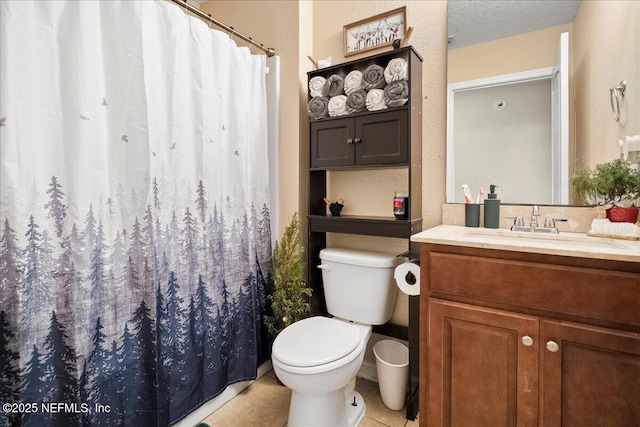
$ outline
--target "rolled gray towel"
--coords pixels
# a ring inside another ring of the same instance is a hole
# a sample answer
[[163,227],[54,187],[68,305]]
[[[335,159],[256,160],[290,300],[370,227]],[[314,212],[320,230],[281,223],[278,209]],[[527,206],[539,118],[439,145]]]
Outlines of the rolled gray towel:
[[360,89],[351,92],[347,97],[347,102],[346,100],[347,107],[347,111],[350,113],[366,110],[366,104],[367,94],[364,89]]
[[315,120],[325,118],[329,116],[328,108],[329,98],[321,96],[318,96],[313,98],[309,101],[307,109],[309,117]]
[[344,79],[341,75],[334,74],[329,77],[325,83],[325,90],[323,91],[327,96],[331,98],[340,95],[344,95]]
[[386,84],[383,67],[374,64],[366,68],[363,74],[363,78],[364,86],[367,91],[374,89],[382,89]]
[[384,88],[384,99],[386,104],[390,107],[398,107],[404,105],[408,100],[409,95],[409,91],[408,82],[405,80],[400,80],[398,81],[392,82]]

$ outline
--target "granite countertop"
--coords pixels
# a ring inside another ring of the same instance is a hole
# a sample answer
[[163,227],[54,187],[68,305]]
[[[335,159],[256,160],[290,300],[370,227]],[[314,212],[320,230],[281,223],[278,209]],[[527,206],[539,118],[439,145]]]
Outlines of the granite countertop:
[[411,236],[411,242],[438,244],[513,251],[609,260],[636,262],[640,262],[640,241],[622,240],[587,236],[585,233],[562,232],[558,234],[538,234],[527,232],[517,232],[506,229],[499,229],[473,228],[456,225],[440,225]]

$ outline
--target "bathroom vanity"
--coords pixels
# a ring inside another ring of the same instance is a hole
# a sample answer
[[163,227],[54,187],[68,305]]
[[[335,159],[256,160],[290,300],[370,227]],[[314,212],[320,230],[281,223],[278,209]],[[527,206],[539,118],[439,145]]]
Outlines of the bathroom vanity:
[[490,230],[441,225],[413,236],[412,241],[421,243],[420,362],[420,422],[423,426],[639,426],[640,422],[640,242],[593,238],[577,233],[564,233],[554,236],[539,236],[502,229]]

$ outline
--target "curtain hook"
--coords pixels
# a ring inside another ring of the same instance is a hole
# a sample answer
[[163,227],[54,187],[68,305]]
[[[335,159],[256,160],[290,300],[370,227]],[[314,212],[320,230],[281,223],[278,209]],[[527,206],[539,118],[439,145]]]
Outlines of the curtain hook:
[[250,37],[248,37],[248,45],[250,52],[250,54],[253,54],[252,50],[253,44],[253,39]]
[[209,20],[207,21],[209,29],[211,29],[211,24],[212,16],[211,14],[207,14],[207,15],[209,18]]

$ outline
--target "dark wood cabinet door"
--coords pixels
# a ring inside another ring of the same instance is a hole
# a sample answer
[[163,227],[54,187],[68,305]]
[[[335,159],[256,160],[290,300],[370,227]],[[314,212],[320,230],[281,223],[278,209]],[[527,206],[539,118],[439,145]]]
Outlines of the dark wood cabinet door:
[[336,166],[354,166],[354,123],[353,118],[346,118],[340,119],[317,122],[311,124],[310,147],[310,167],[317,168]]
[[355,118],[355,165],[363,165],[408,164],[408,123],[407,110],[400,110],[358,117]]
[[640,426],[640,334],[596,327],[587,325],[549,320],[543,320],[541,324],[541,337],[543,341],[540,345],[541,375],[541,416],[544,427],[627,426]]
[[427,426],[432,427],[440,426],[475,427],[538,426],[538,339],[539,319],[536,317],[439,300],[431,299],[429,303],[428,392]]

